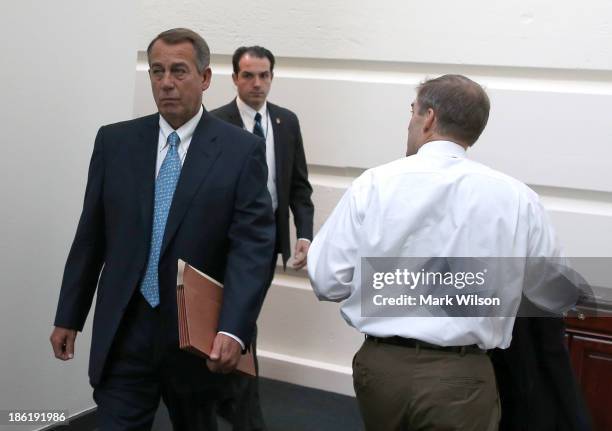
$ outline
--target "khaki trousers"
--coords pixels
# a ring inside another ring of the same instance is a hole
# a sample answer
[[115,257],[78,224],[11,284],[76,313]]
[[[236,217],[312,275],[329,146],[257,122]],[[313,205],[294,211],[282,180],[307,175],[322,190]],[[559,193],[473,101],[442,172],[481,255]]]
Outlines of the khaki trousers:
[[353,374],[354,386],[363,420],[368,431],[396,431],[429,430],[434,431],[457,430],[489,431],[497,430],[501,412],[494,372],[488,356],[483,353],[463,353],[426,349],[422,347],[415,348],[386,344],[368,337],[353,359]]

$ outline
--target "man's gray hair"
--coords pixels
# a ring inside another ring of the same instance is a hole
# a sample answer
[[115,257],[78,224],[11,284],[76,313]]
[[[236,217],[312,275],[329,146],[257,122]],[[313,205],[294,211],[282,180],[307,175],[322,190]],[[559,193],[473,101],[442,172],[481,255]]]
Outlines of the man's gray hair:
[[199,73],[203,72],[205,68],[209,66],[210,62],[210,50],[205,40],[198,34],[190,29],[182,28],[174,28],[161,33],[152,40],[148,46],[147,51],[148,60],[150,66],[150,58],[152,47],[156,41],[161,40],[167,44],[173,45],[185,42],[190,42],[194,48],[195,54],[195,61],[196,67]]
[[424,114],[428,109],[432,109],[436,116],[436,131],[440,134],[455,138],[470,146],[476,142],[487,124],[490,107],[490,101],[484,89],[477,83],[464,76],[448,74],[434,79],[427,80],[417,87],[417,99],[420,115]]

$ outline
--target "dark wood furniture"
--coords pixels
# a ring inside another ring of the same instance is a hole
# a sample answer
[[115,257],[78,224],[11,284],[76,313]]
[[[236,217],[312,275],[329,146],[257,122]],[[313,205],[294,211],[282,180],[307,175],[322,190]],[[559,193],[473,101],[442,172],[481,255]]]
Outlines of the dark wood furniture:
[[569,313],[565,320],[567,325],[566,334],[571,361],[578,381],[581,388],[593,422],[594,430],[608,431],[612,429],[612,308],[607,304],[600,303],[597,308],[587,304],[578,308],[577,312]]

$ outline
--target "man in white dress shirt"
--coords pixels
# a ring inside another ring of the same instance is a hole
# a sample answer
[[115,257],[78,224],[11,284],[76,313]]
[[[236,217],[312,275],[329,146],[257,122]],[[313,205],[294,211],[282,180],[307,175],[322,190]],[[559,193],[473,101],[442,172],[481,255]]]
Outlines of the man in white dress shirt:
[[[486,349],[505,348],[510,344],[514,315],[454,317],[415,317],[411,314],[373,317],[365,312],[362,304],[367,283],[362,283],[362,257],[387,257],[556,257],[561,254],[554,232],[536,194],[521,182],[466,158],[466,150],[474,144],[486,126],[490,105],[488,97],[480,85],[461,75],[446,75],[425,82],[418,87],[408,131],[407,157],[367,171],[354,181],[312,243],[308,258],[308,271],[315,292],[320,300],[343,302],[341,312],[347,323],[366,335],[366,340],[355,356],[353,364],[354,386],[367,430],[441,429],[497,430],[500,413],[495,377]],[[522,294],[521,282],[498,287],[500,295],[510,298],[515,312]],[[522,280],[524,274],[514,272],[515,279]]]

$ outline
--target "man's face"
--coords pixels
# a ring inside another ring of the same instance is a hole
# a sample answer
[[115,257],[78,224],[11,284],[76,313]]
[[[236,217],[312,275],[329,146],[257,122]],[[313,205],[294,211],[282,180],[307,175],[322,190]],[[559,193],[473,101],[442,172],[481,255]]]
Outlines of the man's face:
[[150,68],[149,72],[154,100],[160,113],[168,122],[175,129],[189,121],[198,111],[202,103],[202,93],[210,86],[211,72],[209,67],[200,73],[197,69],[195,61],[195,50],[190,42],[184,42],[170,45],[161,40],[157,40],[152,47],[149,59]]
[[247,53],[240,58],[239,65],[239,69],[238,73],[232,75],[240,99],[252,108],[258,110],[263,106],[270,90],[273,75],[270,69],[270,61],[266,58],[260,58],[252,56]]
[[416,154],[423,142],[424,135],[423,132],[423,127],[425,119],[424,115],[420,115],[418,102],[416,99],[411,105],[411,117],[408,128],[408,135],[406,156],[410,156]]

